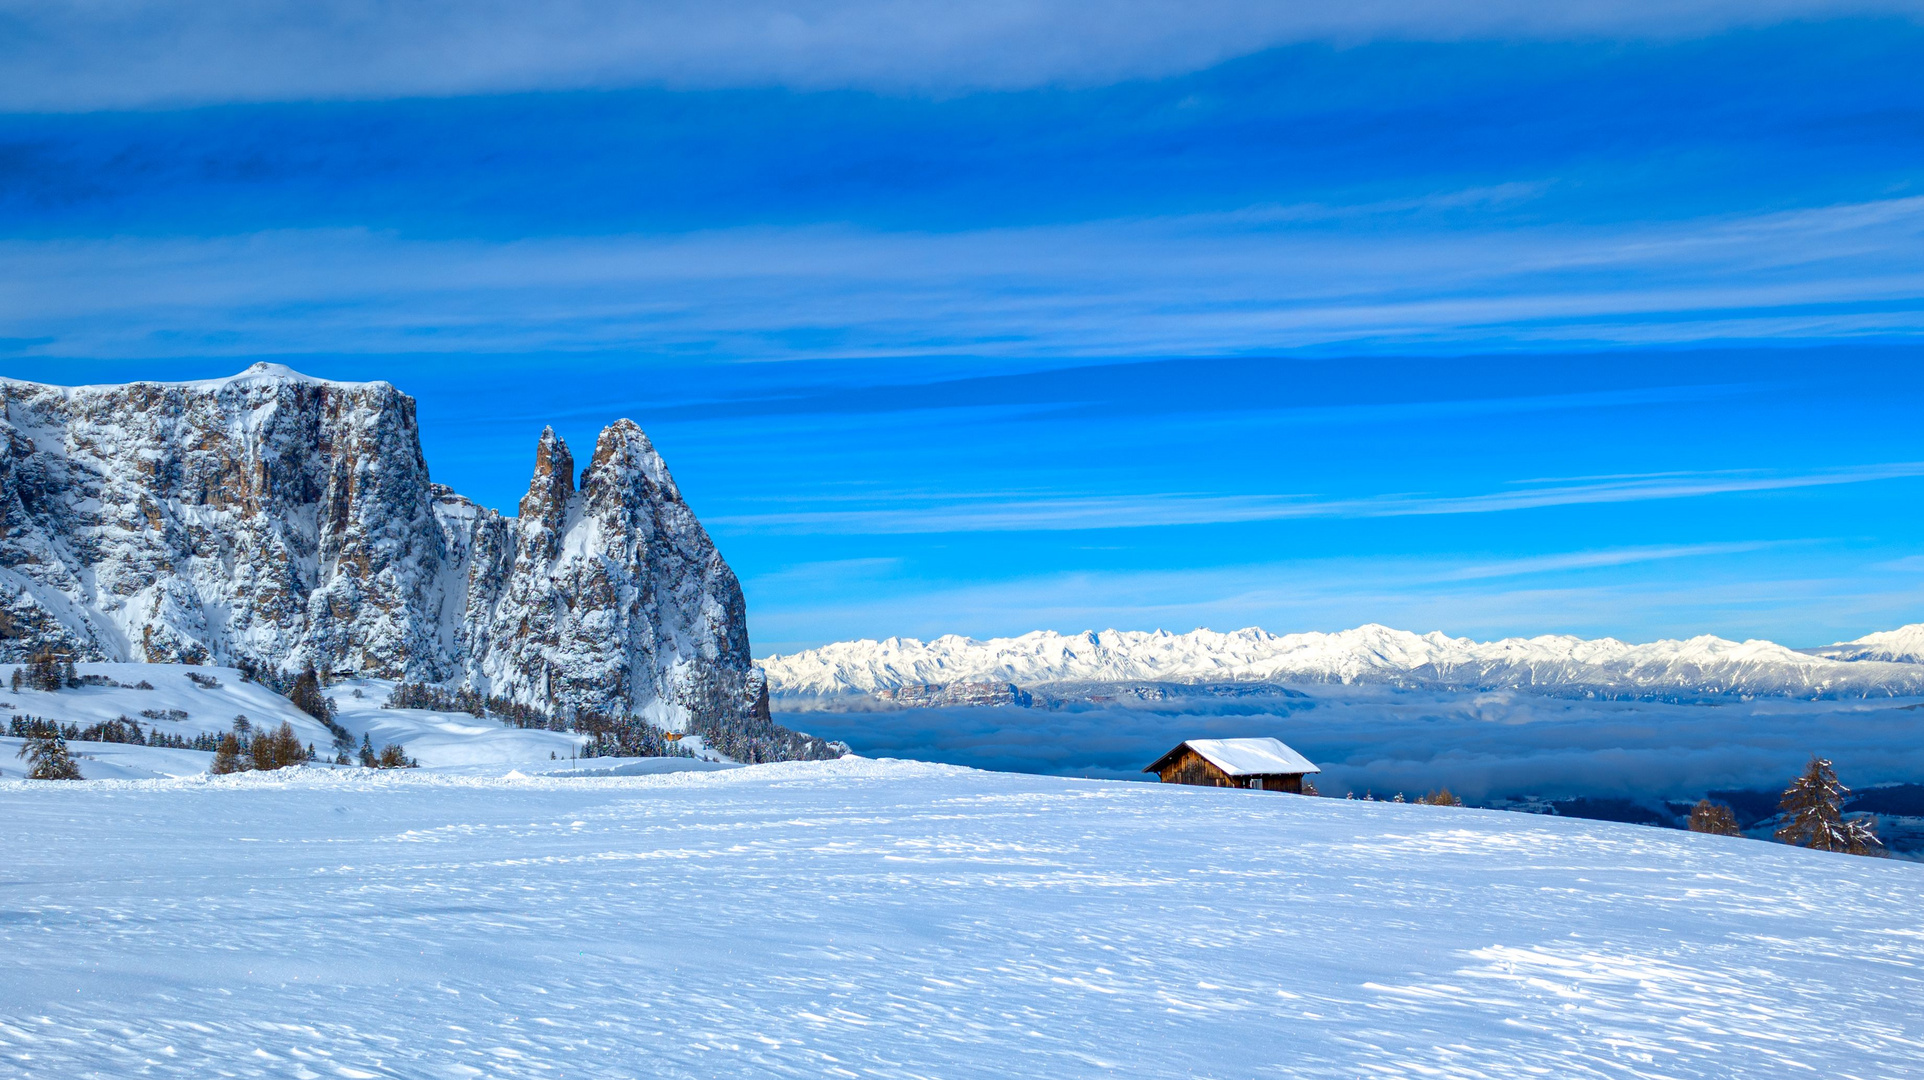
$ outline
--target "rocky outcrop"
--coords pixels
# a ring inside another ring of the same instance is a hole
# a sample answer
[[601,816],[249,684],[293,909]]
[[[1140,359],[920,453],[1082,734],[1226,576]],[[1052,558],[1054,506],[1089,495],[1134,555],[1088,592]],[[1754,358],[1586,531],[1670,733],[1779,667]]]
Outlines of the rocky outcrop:
[[330,383],[263,363],[236,377],[201,382],[69,388],[0,380],[0,660],[17,662],[50,645],[79,659],[237,664],[293,673],[311,662],[323,671],[457,685],[547,709],[642,715],[667,726],[751,716],[762,689],[750,663],[741,590],[640,427],[623,420],[604,431],[577,485],[569,449],[549,431],[538,442],[534,478],[515,518],[504,517],[431,482],[420,448],[413,400],[387,383]]
[[603,431],[576,488],[568,448],[548,430],[538,444],[534,477],[515,520],[445,498],[441,503],[451,550],[467,552],[469,581],[462,626],[470,684],[486,693],[574,712],[637,712],[670,727],[687,718],[751,712],[762,687],[751,665],[744,606],[738,582],[687,505],[652,444],[637,425],[623,419]]

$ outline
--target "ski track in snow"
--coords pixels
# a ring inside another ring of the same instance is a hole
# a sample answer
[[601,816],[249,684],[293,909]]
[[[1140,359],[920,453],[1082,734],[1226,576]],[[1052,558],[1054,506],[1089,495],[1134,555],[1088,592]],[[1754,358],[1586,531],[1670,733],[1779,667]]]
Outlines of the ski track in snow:
[[9,855],[0,880],[0,1076],[530,1077],[534,1076],[1213,1077],[1916,1077],[1924,1060],[1924,868],[1717,837],[1518,814],[1013,775],[853,759],[649,777],[572,779],[322,772],[60,785],[0,781],[0,822]]

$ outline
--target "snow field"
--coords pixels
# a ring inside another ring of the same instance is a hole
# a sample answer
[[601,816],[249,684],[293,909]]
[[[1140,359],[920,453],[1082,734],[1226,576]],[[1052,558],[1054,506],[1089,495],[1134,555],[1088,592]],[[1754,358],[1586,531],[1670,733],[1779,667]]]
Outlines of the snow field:
[[661,776],[571,779],[315,770],[143,782],[1,783],[0,1076],[1133,1077],[1916,1077],[1924,1060],[1924,868],[1646,828],[1493,812],[1014,775],[854,758]]
[[[86,726],[125,715],[143,728],[191,738],[198,733],[227,733],[237,715],[245,715],[256,730],[271,730],[285,721],[326,760],[333,759],[333,737],[325,726],[264,685],[244,682],[236,669],[152,664],[90,663],[77,665],[79,674],[102,676],[124,685],[117,687],[88,686],[48,693],[0,688],[0,732],[11,717],[29,715]],[[399,743],[426,768],[526,764],[530,767],[553,767],[552,754],[564,764],[581,740],[571,733],[519,729],[462,713],[381,709],[393,684],[379,680],[354,680],[326,688],[340,711],[337,720],[358,743],[365,734],[376,751],[387,743]],[[88,780],[183,776],[207,772],[211,753],[81,741],[71,745]],[[21,740],[0,738],[0,778],[22,778],[26,763],[15,757]],[[142,717],[142,711],[186,713],[181,721]],[[190,676],[214,679],[219,685],[210,689],[197,685]],[[152,691],[131,688],[141,681],[153,686]],[[10,667],[0,666],[0,680],[10,675]]]

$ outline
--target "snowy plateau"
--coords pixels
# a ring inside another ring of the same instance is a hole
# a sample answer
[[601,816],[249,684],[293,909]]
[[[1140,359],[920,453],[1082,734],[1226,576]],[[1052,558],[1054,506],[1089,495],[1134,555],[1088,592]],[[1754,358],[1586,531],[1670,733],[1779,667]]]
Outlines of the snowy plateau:
[[176,780],[4,786],[7,859],[0,887],[0,1074],[39,1077],[1065,1077],[1917,1077],[1924,1058],[1924,878],[1916,866],[1704,835],[1498,812],[1014,775],[852,758],[659,776],[598,779],[316,770]]

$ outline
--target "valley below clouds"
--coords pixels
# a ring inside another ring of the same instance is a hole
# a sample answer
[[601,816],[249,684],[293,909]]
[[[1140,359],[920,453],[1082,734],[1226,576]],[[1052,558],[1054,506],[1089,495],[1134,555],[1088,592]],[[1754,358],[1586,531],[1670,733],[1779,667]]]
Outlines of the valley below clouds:
[[1552,697],[1517,691],[1456,692],[1371,686],[1302,685],[1300,698],[1179,700],[1132,707],[1083,705],[1052,709],[962,707],[787,714],[785,722],[820,737],[843,740],[864,756],[913,758],[990,769],[1072,776],[1151,780],[1139,770],[1180,741],[1193,738],[1272,736],[1283,740],[1323,767],[1318,783],[1324,794],[1418,795],[1443,786],[1472,802],[1494,804],[1516,799],[1622,799],[1651,805],[1695,799],[1715,790],[1780,790],[1814,752],[1833,759],[1845,783],[1857,788],[1908,781],[1924,773],[1924,745],[1916,719],[1924,698],[1818,701],[1767,699],[1688,703]]

